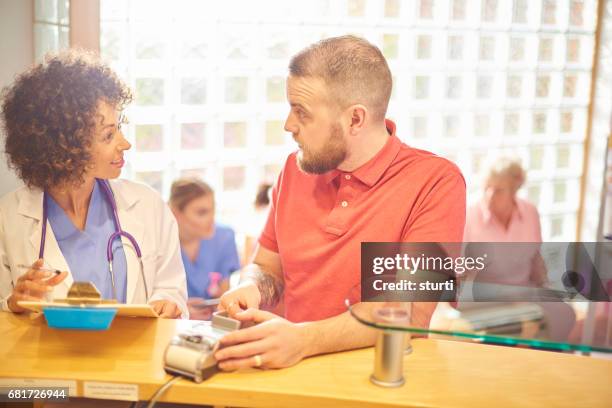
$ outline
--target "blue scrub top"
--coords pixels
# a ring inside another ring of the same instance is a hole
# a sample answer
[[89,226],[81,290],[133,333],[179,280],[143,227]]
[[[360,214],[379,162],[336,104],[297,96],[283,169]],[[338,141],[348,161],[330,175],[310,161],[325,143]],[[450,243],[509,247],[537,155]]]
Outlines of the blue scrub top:
[[[48,193],[47,195],[48,219],[61,251],[66,260],[75,281],[92,281],[105,299],[113,299],[113,293],[106,251],[108,239],[115,231],[112,209],[97,181],[94,186],[89,205],[85,227],[83,231],[76,228],[64,211]],[[118,302],[126,303],[127,264],[120,237],[113,240],[113,268]]]
[[229,279],[230,274],[240,268],[240,263],[237,250],[234,231],[230,227],[218,224],[215,224],[215,234],[209,239],[201,240],[199,251],[194,263],[191,261],[181,248],[181,253],[186,273],[188,292],[188,297],[197,297],[207,299],[212,298],[209,293],[210,277],[210,272],[217,272],[221,274],[221,280]]

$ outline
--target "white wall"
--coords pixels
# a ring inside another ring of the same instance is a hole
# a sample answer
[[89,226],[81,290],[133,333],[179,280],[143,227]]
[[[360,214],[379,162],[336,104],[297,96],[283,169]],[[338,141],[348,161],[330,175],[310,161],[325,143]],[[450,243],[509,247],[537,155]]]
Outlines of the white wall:
[[[30,67],[33,63],[33,0],[0,0],[0,88],[4,88],[12,83],[16,75]],[[8,169],[4,152],[4,135],[1,135],[0,162],[0,196],[18,187],[21,183],[13,172]]]

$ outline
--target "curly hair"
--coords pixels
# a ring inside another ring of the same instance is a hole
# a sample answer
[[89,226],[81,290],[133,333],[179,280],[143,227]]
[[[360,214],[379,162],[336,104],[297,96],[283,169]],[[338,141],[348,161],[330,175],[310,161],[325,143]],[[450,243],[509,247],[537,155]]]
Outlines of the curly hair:
[[43,189],[60,186],[82,184],[86,170],[92,159],[91,154],[98,104],[103,101],[120,110],[133,100],[131,92],[112,70],[91,53],[81,50],[69,50],[60,53],[47,55],[44,62],[19,75],[11,86],[3,90],[2,101],[2,116],[5,135],[5,150],[10,168],[14,169],[27,186]]

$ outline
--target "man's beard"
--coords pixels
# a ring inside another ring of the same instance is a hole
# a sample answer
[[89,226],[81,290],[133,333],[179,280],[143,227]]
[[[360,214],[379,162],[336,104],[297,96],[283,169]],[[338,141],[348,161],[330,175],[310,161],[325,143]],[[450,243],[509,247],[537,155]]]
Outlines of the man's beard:
[[317,152],[309,151],[304,144],[302,148],[298,153],[297,158],[298,167],[305,173],[318,174],[322,174],[335,169],[344,161],[347,155],[347,151],[346,142],[343,137],[342,129],[337,122],[330,127],[330,135],[324,146]]

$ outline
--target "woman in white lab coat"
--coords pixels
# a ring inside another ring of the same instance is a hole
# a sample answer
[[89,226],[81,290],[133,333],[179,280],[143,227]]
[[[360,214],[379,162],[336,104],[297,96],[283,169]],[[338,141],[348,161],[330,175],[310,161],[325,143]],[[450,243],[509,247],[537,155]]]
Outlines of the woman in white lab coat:
[[[158,193],[144,185],[124,180],[113,180],[120,176],[125,151],[132,147],[121,131],[122,111],[132,98],[129,89],[121,82],[113,71],[94,57],[81,51],[70,51],[53,56],[18,77],[13,85],[3,93],[2,116],[6,138],[5,149],[10,167],[15,170],[26,186],[0,198],[0,306],[5,311],[23,312],[17,301],[64,298],[73,281],[89,281],[94,283],[104,298],[113,298],[126,303],[149,303],[163,317],[187,317],[186,298],[186,278],[181,258],[176,221]],[[49,270],[63,271],[57,275]]]

